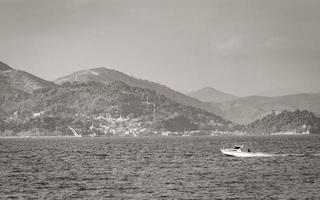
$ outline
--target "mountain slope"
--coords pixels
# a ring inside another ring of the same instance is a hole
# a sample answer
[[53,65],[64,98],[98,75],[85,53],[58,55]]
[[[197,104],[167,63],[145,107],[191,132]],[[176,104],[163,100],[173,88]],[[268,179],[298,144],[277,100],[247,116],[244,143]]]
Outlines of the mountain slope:
[[239,98],[233,95],[222,92],[211,87],[206,87],[199,90],[189,93],[188,95],[192,97],[200,100],[206,102],[224,102],[234,100]]
[[27,93],[31,93],[35,90],[48,87],[54,87],[58,86],[55,83],[42,79],[27,72],[20,70],[16,70],[3,63],[0,63],[1,68],[0,75],[2,79],[6,79],[7,85],[8,83],[11,87],[16,89]]
[[7,77],[2,76],[1,72],[0,75],[0,120],[7,115],[7,114],[12,112],[12,110],[16,110],[20,107],[19,106],[17,103],[24,100],[30,96],[31,95],[27,93],[14,88],[14,87],[11,86],[7,79]]
[[0,61],[0,72],[8,70],[11,70],[12,68],[6,64]]
[[278,87],[280,88],[277,88],[270,90],[262,92],[256,95],[259,96],[272,97],[285,96],[295,94],[297,94],[302,93],[298,91],[290,88],[282,87]]
[[[208,130],[226,129],[233,126],[232,124],[218,116],[200,109],[178,103],[152,90],[130,86],[120,81],[116,81],[108,84],[96,82],[89,82],[83,83],[79,82],[62,84],[61,86],[54,88],[46,88],[37,90],[25,99],[18,100],[15,105],[7,115],[7,120],[15,113],[17,113],[14,123],[21,121],[19,126],[11,126],[9,122],[2,125],[3,129],[9,126],[13,127],[15,132],[28,131],[36,128],[49,133],[59,129],[67,131],[69,125],[89,130],[89,126],[93,124],[100,129],[108,125],[100,125],[108,122],[110,127],[117,125],[111,124],[106,120],[100,121],[95,119],[108,115],[112,118],[130,118],[127,120],[137,120],[144,124],[145,128],[149,130],[153,127],[157,130],[184,131],[201,129]],[[118,129],[123,128],[122,124],[117,123]],[[35,113],[41,117],[35,118]]]
[[93,81],[105,83],[109,83],[115,81],[121,81],[131,86],[145,88],[153,90],[160,94],[165,96],[179,103],[203,109],[209,112],[215,113],[215,108],[211,107],[209,103],[205,103],[176,91],[165,86],[160,84],[145,80],[138,79],[115,70],[104,68],[94,68],[92,69],[84,70],[76,72],[70,75],[65,76],[56,80],[55,79],[55,83],[60,84],[67,82],[76,82],[74,81],[82,82]]
[[320,93],[312,93],[310,94],[297,94],[285,96],[275,97],[267,97],[253,96],[241,98],[233,101],[221,103],[213,103],[213,105],[219,108],[217,114],[223,117],[236,123],[247,124],[252,122],[265,116],[270,114],[274,111],[278,111],[280,112],[284,110],[293,111],[297,109],[304,110],[308,110],[313,112],[316,114],[320,114]]

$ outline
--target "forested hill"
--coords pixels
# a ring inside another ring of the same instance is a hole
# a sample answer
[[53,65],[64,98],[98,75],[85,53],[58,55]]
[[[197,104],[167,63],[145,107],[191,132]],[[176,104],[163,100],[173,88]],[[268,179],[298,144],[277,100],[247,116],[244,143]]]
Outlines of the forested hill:
[[164,85],[154,82],[146,80],[139,79],[124,73],[116,70],[99,67],[100,68],[95,68],[78,71],[66,76],[60,78],[55,81],[59,85],[66,82],[86,82],[91,81],[105,83],[107,84],[116,81],[121,81],[133,87],[137,87],[149,89],[156,91],[159,94],[165,95],[167,97],[179,103],[208,111],[216,114],[216,108],[212,107],[209,103],[206,103],[179,92]]
[[[93,82],[80,83],[76,82],[73,83],[67,82],[58,87],[40,89],[33,92],[33,94],[21,99],[17,99],[13,107],[4,109],[1,115],[5,116],[0,127],[0,131],[4,131],[7,129],[14,129],[14,133],[33,130],[49,133],[55,131],[65,132],[69,126],[81,127],[81,130],[88,129],[88,124],[100,130],[104,122],[103,128],[113,126],[110,119],[121,118],[128,120],[126,121],[134,120],[134,122],[127,123],[129,127],[137,121],[141,122],[146,131],[151,129],[166,131],[188,131],[201,129],[214,130],[225,130],[233,126],[230,122],[226,121],[220,117],[200,109],[178,103],[152,90],[136,87],[132,87],[120,81],[116,81],[108,84]],[[108,116],[108,123],[99,119],[106,118]],[[118,126],[112,130],[118,130]],[[133,126],[132,130],[138,128]]]
[[247,126],[247,132],[258,134],[284,133],[286,132],[297,133],[308,133],[320,134],[320,118],[315,116],[312,112],[305,110],[297,110],[292,112],[288,111],[284,111],[278,114],[273,113],[263,118],[252,123]]

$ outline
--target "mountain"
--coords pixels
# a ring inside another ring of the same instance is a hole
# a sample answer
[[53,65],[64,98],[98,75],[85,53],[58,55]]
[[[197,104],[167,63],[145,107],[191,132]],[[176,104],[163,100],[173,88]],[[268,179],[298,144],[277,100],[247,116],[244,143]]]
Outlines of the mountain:
[[251,123],[247,127],[247,132],[257,134],[284,133],[311,133],[320,134],[320,118],[315,116],[314,113],[310,112],[306,110],[300,111],[299,109],[294,111],[284,111],[277,114],[273,113],[261,119]]
[[182,104],[191,106],[205,110],[209,112],[215,113],[217,108],[212,107],[209,103],[202,102],[197,99],[188,96],[169,88],[169,87],[156,83],[150,81],[138,79],[121,72],[115,70],[104,68],[95,68],[91,69],[79,71],[55,80],[55,83],[60,84],[67,82],[85,82],[92,81],[106,83],[110,83],[114,81],[121,81],[131,86],[150,89],[155,91],[159,94],[164,95],[169,98],[177,102]]
[[35,90],[48,87],[54,87],[58,86],[55,83],[42,79],[27,72],[20,70],[16,70],[1,62],[0,63],[0,75],[1,79],[5,80],[6,84],[6,85],[10,85],[14,89],[22,91],[22,92],[31,93]]
[[210,87],[206,87],[199,90],[189,93],[188,95],[192,97],[200,100],[204,102],[224,102],[234,100],[238,98],[238,97],[233,95],[222,92],[214,88]]
[[225,130],[233,126],[231,123],[209,112],[196,108],[178,103],[152,90],[130,86],[123,82],[119,81],[115,81],[108,84],[88,81],[90,82],[83,82],[65,83],[58,87],[45,88],[37,90],[22,99],[16,99],[15,105],[12,109],[7,111],[5,120],[0,123],[0,132],[4,133],[9,129],[13,129],[11,135],[32,130],[50,134],[57,131],[70,134],[69,126],[73,127],[84,134],[92,131],[91,125],[98,132],[104,131],[115,132],[120,130],[121,133],[140,130],[149,131],[152,129],[166,131],[189,131],[201,129],[202,130]]
[[10,82],[8,82],[7,78],[1,75],[1,72],[0,74],[0,120],[13,110],[17,110],[19,106],[18,107],[17,102],[19,102],[27,98],[30,94],[27,93],[17,89],[11,86]]
[[280,87],[278,88],[277,88],[270,90],[265,91],[258,94],[257,95],[257,96],[274,97],[281,96],[285,96],[294,94],[298,94],[302,92],[289,88],[285,87]]
[[0,72],[8,70],[11,70],[12,68],[6,64],[0,61]]
[[212,103],[213,107],[218,107],[216,115],[217,114],[223,117],[236,123],[247,124],[252,122],[265,116],[270,114],[274,111],[280,112],[285,110],[292,111],[297,109],[304,110],[308,110],[313,112],[318,115],[320,114],[320,93],[311,93],[309,94],[297,94],[284,96],[274,97],[270,97],[252,96],[240,98],[233,101],[220,103]]

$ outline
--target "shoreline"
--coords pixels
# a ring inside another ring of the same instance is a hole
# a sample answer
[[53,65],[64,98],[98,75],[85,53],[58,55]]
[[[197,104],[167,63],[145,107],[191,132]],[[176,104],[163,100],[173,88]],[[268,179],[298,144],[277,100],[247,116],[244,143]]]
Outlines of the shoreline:
[[318,134],[267,134],[269,135],[263,134],[249,134],[245,135],[231,134],[222,134],[218,135],[202,135],[196,136],[198,135],[188,136],[173,136],[175,135],[169,136],[160,136],[162,135],[156,136],[110,136],[97,136],[93,137],[87,136],[82,137],[74,136],[0,136],[0,139],[42,139],[40,138],[46,139],[65,138],[80,138],[78,139],[85,138],[136,138],[155,137],[161,137],[166,138],[175,137],[175,138],[179,137],[183,138],[188,137],[222,137],[220,136],[227,137],[232,137],[236,136],[239,137],[258,136],[303,136],[316,135],[320,135]]
[[0,139],[24,139],[22,138],[26,139],[39,138],[80,138],[82,137],[72,136],[0,136]]

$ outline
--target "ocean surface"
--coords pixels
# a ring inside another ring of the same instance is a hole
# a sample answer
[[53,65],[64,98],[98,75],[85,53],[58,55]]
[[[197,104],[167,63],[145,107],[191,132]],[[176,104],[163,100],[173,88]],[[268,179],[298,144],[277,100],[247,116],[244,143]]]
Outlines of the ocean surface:
[[[0,199],[154,199],[297,199],[320,199],[320,136],[305,135],[307,136],[228,136],[194,137],[118,138],[44,138],[0,139]],[[243,158],[227,157],[221,154],[219,149],[229,147],[236,144],[243,144],[252,151],[273,154],[269,157],[255,157]]]

